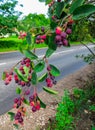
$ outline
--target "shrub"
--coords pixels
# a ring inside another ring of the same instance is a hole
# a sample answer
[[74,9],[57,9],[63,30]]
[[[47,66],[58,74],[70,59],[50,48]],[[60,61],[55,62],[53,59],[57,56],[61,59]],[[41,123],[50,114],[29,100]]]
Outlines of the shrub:
[[0,39],[0,48],[7,48],[14,47],[18,47],[19,44],[22,43],[22,40],[18,40],[17,38],[2,38],[4,39]]

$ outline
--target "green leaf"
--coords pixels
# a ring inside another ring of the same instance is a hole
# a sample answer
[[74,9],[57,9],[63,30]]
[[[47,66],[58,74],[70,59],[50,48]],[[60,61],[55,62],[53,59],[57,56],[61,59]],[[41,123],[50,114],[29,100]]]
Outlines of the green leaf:
[[37,83],[37,75],[35,71],[32,73],[32,76],[31,81],[33,85],[36,85]]
[[61,18],[65,18],[63,17],[67,16],[67,13],[64,11],[62,11],[62,13],[60,17]]
[[11,112],[8,112],[8,113],[10,116],[10,120],[13,121],[14,119],[15,113]]
[[[53,20],[51,18],[50,25],[51,29],[55,29],[58,24]],[[45,42],[47,40],[46,38]]]
[[58,2],[56,6],[56,8],[55,12],[57,17],[60,18],[61,15],[64,7],[64,2]]
[[29,71],[29,67],[24,66],[23,68],[25,73],[25,75],[28,79]]
[[57,48],[57,46],[55,42],[54,43],[55,39],[55,34],[56,33],[52,34],[53,35],[49,37],[48,42],[48,47],[53,50],[56,50]]
[[46,5],[52,2],[52,0],[44,0],[46,1]]
[[95,127],[93,125],[91,130],[95,130]]
[[27,43],[30,44],[32,43],[31,36],[31,35],[28,31],[26,38]]
[[73,18],[74,20],[78,20],[88,16],[95,12],[95,6],[90,4],[86,5],[83,5],[74,10],[73,14]]
[[55,50],[53,50],[49,48],[48,48],[46,52],[46,55],[45,55],[47,58],[51,56]]
[[39,2],[45,2],[46,5],[52,2],[52,0],[39,0]]
[[43,61],[39,62],[34,68],[35,72],[41,72],[45,67],[45,62]]
[[54,65],[52,65],[50,64],[51,71],[49,72],[54,76],[59,76],[60,74],[59,68],[58,70]]
[[30,105],[28,100],[27,99],[23,99],[25,100],[23,101],[26,105]]
[[70,10],[69,10],[71,14],[73,13],[76,8],[82,5],[85,0],[75,0],[71,5]]
[[29,50],[24,50],[23,53],[26,57],[32,60],[36,60],[38,57],[33,53]]
[[42,82],[47,78],[48,74],[46,73],[42,75],[38,80],[40,82]]
[[17,129],[20,127],[16,124],[13,124],[13,126]]
[[22,90],[20,87],[17,87],[16,90],[16,94],[21,94]]
[[39,2],[45,2],[47,0],[39,0]]
[[54,95],[58,94],[58,92],[46,87],[43,87],[43,90],[51,94],[55,94]]
[[19,69],[15,68],[14,70],[18,76],[20,80],[22,80],[26,82],[28,81],[26,77],[21,73]]
[[35,65],[33,61],[32,60],[30,64],[32,68],[33,70],[35,66]]
[[2,80],[5,80],[6,78],[6,72],[3,72],[2,76]]
[[37,97],[40,102],[40,104],[42,108],[46,108],[46,104],[43,103],[39,97]]

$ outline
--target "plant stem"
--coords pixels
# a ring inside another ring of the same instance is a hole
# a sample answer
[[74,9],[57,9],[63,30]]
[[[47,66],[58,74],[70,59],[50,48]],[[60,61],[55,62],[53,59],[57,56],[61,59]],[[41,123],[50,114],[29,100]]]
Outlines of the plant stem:
[[91,53],[95,58],[95,55],[93,51],[85,44],[81,41],[81,45],[82,43]]

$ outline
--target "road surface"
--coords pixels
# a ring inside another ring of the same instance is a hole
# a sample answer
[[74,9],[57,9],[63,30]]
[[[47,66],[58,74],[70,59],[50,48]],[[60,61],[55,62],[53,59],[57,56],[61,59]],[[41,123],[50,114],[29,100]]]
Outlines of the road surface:
[[[58,82],[60,80],[69,74],[73,73],[86,65],[88,64],[84,62],[83,59],[79,58],[76,58],[77,53],[78,55],[83,54],[88,54],[89,52],[87,48],[83,46],[75,46],[68,48],[63,48],[65,47],[57,49],[57,51],[50,57],[49,62],[49,63],[54,65],[59,68],[61,73],[59,77],[56,78]],[[23,58],[23,55],[21,53],[17,52],[12,52],[10,53],[5,53],[0,54],[0,115],[8,111],[12,108],[13,104],[13,100],[17,95],[15,93],[15,86],[16,86],[14,82],[13,81],[10,85],[6,86],[5,86],[3,81],[1,80],[1,76],[4,70],[6,70],[10,68],[14,65],[21,59]],[[43,55],[47,49],[46,48],[44,49],[38,49],[36,53],[40,56],[38,57],[43,57]],[[93,49],[93,45],[89,45],[90,48]],[[41,87],[40,86],[39,91],[41,91]]]

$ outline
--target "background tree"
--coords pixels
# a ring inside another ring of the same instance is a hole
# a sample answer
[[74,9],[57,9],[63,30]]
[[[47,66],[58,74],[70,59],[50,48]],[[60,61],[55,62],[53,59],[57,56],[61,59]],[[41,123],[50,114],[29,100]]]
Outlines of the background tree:
[[16,11],[15,8],[18,3],[18,1],[16,0],[6,0],[8,1],[4,0],[1,0],[0,3],[0,36],[1,34],[12,33],[14,31],[13,28],[17,27],[17,22],[18,18],[21,14],[21,12]]
[[[44,14],[39,14],[39,15],[35,13],[33,14],[30,13],[29,15],[25,16],[20,20],[18,22],[18,30],[22,30],[27,32],[27,31],[31,30],[31,31],[37,31],[36,28],[38,28],[42,26],[49,26],[50,20],[49,22],[49,18],[46,18]],[[32,30],[30,29],[32,28]]]

